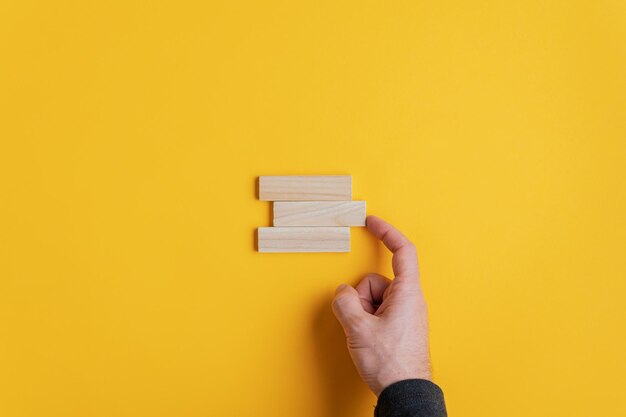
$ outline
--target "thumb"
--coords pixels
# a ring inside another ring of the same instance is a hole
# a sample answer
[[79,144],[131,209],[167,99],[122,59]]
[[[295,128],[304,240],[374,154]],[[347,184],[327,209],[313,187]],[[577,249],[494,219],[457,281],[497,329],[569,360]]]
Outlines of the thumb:
[[356,289],[351,286],[343,284],[336,289],[336,293],[332,305],[333,310],[335,315],[342,326],[346,334],[351,331],[358,322],[363,318],[366,313],[362,306]]

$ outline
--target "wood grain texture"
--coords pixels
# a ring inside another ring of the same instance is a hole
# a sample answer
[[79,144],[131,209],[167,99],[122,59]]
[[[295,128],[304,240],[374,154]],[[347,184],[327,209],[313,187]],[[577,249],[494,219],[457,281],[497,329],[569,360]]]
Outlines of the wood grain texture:
[[258,227],[258,252],[350,252],[350,227]]
[[259,199],[265,201],[342,201],[351,200],[352,196],[352,180],[351,176],[259,176]]
[[273,202],[273,225],[282,227],[305,226],[365,226],[366,212],[366,201],[342,201],[310,202]]

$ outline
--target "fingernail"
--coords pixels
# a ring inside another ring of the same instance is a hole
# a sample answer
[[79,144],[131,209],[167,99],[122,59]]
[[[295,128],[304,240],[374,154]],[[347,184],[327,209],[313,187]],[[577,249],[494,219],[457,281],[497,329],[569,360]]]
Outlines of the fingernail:
[[335,293],[337,293],[341,291],[346,287],[348,286],[345,284],[340,284],[336,289]]

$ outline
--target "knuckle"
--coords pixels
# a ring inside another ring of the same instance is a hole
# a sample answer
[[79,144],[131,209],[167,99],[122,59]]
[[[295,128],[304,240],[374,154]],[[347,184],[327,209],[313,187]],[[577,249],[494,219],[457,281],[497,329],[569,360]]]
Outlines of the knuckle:
[[344,294],[339,294],[333,299],[332,306],[335,309],[339,309],[343,307],[349,300],[349,296]]

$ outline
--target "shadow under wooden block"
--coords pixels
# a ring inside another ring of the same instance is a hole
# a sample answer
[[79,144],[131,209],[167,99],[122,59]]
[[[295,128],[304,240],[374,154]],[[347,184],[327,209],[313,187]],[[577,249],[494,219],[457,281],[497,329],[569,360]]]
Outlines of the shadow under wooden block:
[[350,252],[350,227],[258,227],[258,252]]

